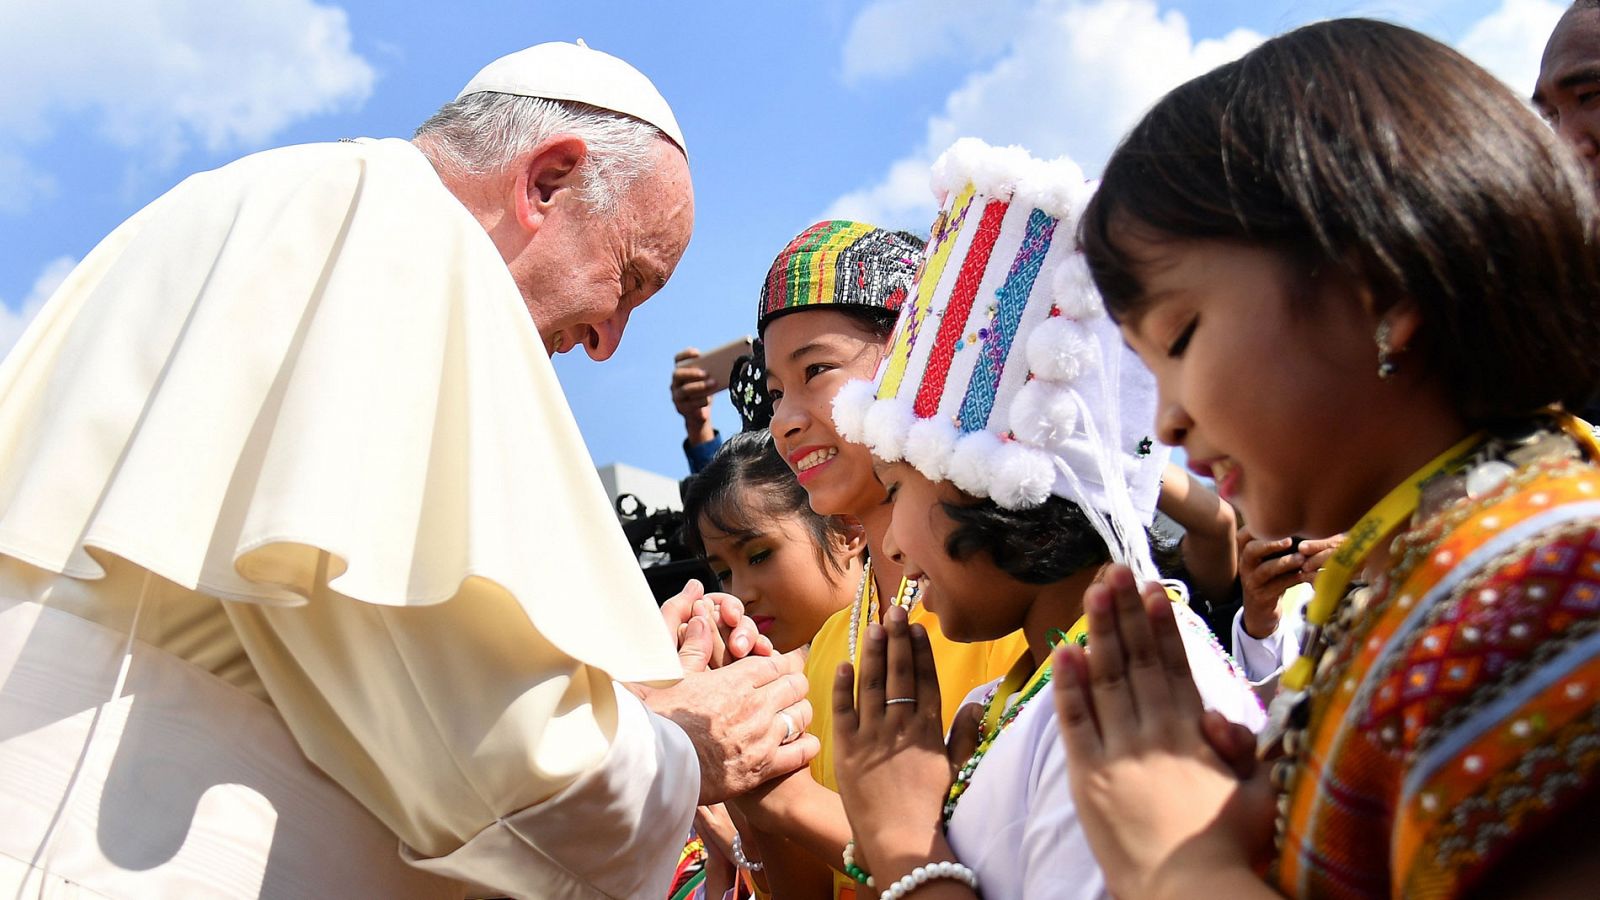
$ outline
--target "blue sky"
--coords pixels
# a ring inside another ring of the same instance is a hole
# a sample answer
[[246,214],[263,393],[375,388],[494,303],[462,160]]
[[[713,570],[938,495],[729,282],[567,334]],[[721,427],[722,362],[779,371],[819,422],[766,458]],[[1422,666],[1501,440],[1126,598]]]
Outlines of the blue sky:
[[[643,2],[398,4],[325,0],[127,0],[116,4],[71,0],[6,0],[0,9],[0,348],[4,352],[56,282],[113,227],[185,176],[269,146],[358,136],[405,136],[492,58],[534,43],[583,37],[593,46],[628,59],[653,79],[673,106],[689,142],[698,209],[694,241],[666,289],[634,315],[619,353],[604,365],[570,354],[556,364],[596,463],[622,462],[676,476],[684,472],[681,425],[666,395],[672,354],[684,345],[711,347],[752,330],[758,286],[775,252],[803,227],[832,213],[925,231],[934,209],[926,185],[927,163],[957,137],[972,134],[993,143],[1020,143],[1041,156],[1070,155],[1093,174],[1123,130],[1162,92],[1283,30],[1330,15],[1371,15],[1415,26],[1463,50],[1526,95],[1545,39],[1565,4],[1556,0],[1416,0],[1270,3],[1253,0],[965,0],[815,0],[809,3]],[[721,399],[714,417],[726,427],[737,421]]]

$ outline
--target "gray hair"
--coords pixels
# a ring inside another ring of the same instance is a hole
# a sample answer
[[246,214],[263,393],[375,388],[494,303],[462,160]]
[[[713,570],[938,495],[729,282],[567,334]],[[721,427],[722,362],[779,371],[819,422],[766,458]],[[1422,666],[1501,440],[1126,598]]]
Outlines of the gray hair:
[[656,141],[665,138],[658,129],[640,120],[585,104],[485,91],[472,93],[445,105],[417,129],[413,139],[436,164],[457,175],[478,176],[502,172],[520,156],[544,140],[559,134],[574,134],[583,140],[589,150],[579,169],[579,195],[591,209],[603,215],[613,215],[626,188],[651,167],[651,151]]

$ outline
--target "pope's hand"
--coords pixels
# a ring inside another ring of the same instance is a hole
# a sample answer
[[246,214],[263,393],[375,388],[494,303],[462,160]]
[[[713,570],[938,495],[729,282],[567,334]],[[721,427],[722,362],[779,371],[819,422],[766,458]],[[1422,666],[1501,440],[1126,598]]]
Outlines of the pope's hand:
[[[801,654],[792,653],[769,656],[753,656],[732,662],[721,668],[687,673],[684,679],[670,688],[638,690],[652,711],[676,722],[692,740],[701,764],[701,805],[724,802],[768,780],[804,767],[820,750],[819,740],[805,731],[812,718]],[[694,616],[685,624],[684,651],[707,645],[714,629],[708,616]]]

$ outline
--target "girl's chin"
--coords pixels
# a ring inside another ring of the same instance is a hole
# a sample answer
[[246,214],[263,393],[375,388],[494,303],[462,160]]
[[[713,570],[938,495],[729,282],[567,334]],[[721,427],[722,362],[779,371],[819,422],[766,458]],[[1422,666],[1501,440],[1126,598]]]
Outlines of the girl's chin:
[[842,486],[836,486],[820,479],[815,482],[805,486],[811,509],[820,516],[858,515],[866,504],[859,502],[856,496],[861,492],[847,490]]

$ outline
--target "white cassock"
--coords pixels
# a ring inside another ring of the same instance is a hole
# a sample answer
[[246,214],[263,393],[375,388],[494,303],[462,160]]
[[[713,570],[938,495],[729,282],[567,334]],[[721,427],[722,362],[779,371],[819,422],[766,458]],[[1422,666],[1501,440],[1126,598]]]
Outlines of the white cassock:
[[5,894],[141,897],[436,897],[491,891],[535,897],[662,897],[699,791],[694,751],[681,729],[649,713],[615,681],[667,682],[682,676],[674,649],[598,479],[534,325],[494,245],[409,142],[365,140],[271,150],[188,179],[117,228],[71,274],[0,368],[0,878]]

